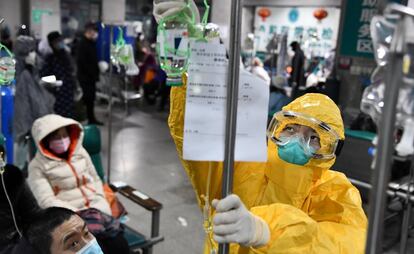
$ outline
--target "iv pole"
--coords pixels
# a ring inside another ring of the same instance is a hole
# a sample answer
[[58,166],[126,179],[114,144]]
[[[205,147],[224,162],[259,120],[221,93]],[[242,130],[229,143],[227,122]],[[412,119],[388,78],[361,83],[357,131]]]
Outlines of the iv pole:
[[107,170],[107,175],[106,173],[107,179],[107,183],[110,183],[111,166],[112,136],[112,98],[113,70],[113,66],[111,56],[111,49],[113,42],[113,25],[110,25],[110,48],[109,46],[110,51],[109,70],[109,80],[110,84],[109,89],[109,102],[108,109],[109,113],[108,126],[108,139]]
[[[227,87],[227,103],[226,122],[225,145],[225,156],[223,165],[222,194],[222,199],[232,193],[233,185],[234,156],[235,146],[238,98],[238,88],[240,67],[241,29],[241,18],[242,4],[243,0],[231,0],[230,42],[229,59]],[[219,244],[219,254],[228,254],[230,249],[229,244]]]
[[379,130],[379,136],[378,153],[375,158],[376,162],[376,166],[372,178],[373,188],[370,195],[370,200],[372,203],[370,207],[369,225],[366,248],[366,254],[374,254],[382,252],[383,223],[384,219],[384,210],[386,203],[386,191],[388,187],[391,165],[391,161],[394,149],[394,141],[393,134],[396,115],[396,105],[400,87],[402,80],[402,71],[405,41],[405,37],[409,30],[406,24],[407,19],[412,18],[408,16],[414,16],[412,9],[395,4],[390,4],[385,8],[384,15],[391,14],[398,14],[400,18],[396,26],[391,45],[389,55],[389,63],[387,67],[385,83],[385,93],[383,113]]
[[[2,31],[2,25],[5,20],[4,18],[0,18],[0,37],[1,39]],[[2,97],[0,93],[0,117],[1,115],[2,107]],[[0,118],[0,128],[1,130],[2,122],[2,117],[1,117]]]

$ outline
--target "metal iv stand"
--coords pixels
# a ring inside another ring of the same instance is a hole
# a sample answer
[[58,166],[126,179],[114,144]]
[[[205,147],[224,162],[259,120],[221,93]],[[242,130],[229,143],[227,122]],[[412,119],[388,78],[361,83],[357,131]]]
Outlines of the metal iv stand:
[[[0,37],[1,39],[2,31],[2,24],[3,24],[5,20],[4,18],[0,18]],[[2,106],[2,96],[0,93],[0,117],[1,115],[2,108],[1,104]],[[2,117],[1,117],[0,118],[0,128],[1,130],[2,122]]]
[[[394,149],[394,131],[396,116],[396,106],[400,89],[403,82],[403,65],[407,64],[405,56],[407,49],[407,44],[414,44],[407,35],[412,31],[412,26],[409,25],[414,16],[414,10],[397,4],[389,4],[384,11],[384,15],[397,15],[398,19],[393,36],[389,53],[388,55],[389,63],[386,68],[385,79],[385,94],[383,111],[379,131],[379,135],[378,152],[375,158],[376,164],[372,179],[373,187],[371,191],[370,198],[372,202],[370,206],[368,236],[367,235],[366,252],[368,254],[382,253],[383,224],[384,218],[384,211],[386,204],[386,199],[389,180]],[[407,194],[407,209],[404,215],[402,230],[406,230],[402,236],[400,253],[405,253],[408,234],[411,205],[411,199],[410,194],[412,179],[410,179]],[[413,176],[412,170],[413,164],[411,168],[410,176]]]
[[[230,42],[229,59],[227,89],[227,104],[226,121],[225,144],[225,154],[223,166],[222,187],[222,198],[224,198],[232,193],[233,185],[234,157],[236,133],[237,112],[238,100],[238,91],[240,67],[241,31],[241,16],[243,0],[231,0]],[[230,250],[229,244],[219,244],[219,254],[228,254]]]

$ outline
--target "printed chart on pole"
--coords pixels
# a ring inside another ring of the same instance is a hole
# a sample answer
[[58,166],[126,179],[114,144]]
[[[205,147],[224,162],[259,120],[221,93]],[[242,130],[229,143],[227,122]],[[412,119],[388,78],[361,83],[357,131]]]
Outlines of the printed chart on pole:
[[[183,155],[184,159],[200,161],[224,161],[226,111],[227,75],[228,62],[226,58],[225,46],[220,44],[196,42],[191,42],[191,54],[188,75],[185,115]],[[235,161],[267,161],[266,129],[268,110],[269,88],[265,81],[244,70],[240,70],[238,107],[235,157]]]

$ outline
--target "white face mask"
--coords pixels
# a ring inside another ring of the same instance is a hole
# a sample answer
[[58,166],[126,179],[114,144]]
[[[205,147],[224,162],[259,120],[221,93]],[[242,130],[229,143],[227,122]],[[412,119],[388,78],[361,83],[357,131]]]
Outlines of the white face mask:
[[97,39],[99,35],[98,33],[94,33],[92,37],[93,40],[97,40]]
[[26,55],[25,62],[26,64],[34,66],[36,62],[36,59],[37,55],[35,51],[30,52],[27,56]]
[[292,49],[288,49],[287,52],[289,58],[293,58],[295,54],[295,53]]

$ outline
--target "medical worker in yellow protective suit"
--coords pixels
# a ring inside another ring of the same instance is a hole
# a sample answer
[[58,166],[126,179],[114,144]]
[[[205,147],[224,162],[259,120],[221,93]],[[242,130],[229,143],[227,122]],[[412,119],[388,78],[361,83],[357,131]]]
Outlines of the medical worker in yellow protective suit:
[[[213,237],[218,243],[231,242],[231,253],[313,253],[317,254],[330,253],[364,253],[367,220],[361,206],[361,200],[359,192],[347,179],[344,174],[329,170],[334,163],[336,155],[344,139],[344,128],[339,109],[327,96],[319,94],[307,94],[286,105],[281,112],[275,114],[268,130],[268,161],[264,163],[235,162],[233,195],[212,202],[216,212],[212,220],[213,226]],[[200,162],[181,160],[195,190],[201,209],[205,206],[203,197],[209,196],[208,202],[221,197],[222,163],[212,162]],[[169,118],[169,127],[180,157],[182,156],[184,115],[186,87],[173,87],[171,97],[171,110]],[[210,245],[207,238],[204,253],[210,253]]]
[[[207,231],[213,230],[205,243],[204,254],[210,254],[211,248],[216,248],[218,243],[231,243],[230,254],[263,253],[313,253],[317,254],[330,253],[364,253],[367,220],[361,206],[361,200],[359,192],[347,179],[344,174],[330,170],[344,141],[344,128],[339,108],[327,96],[319,94],[307,94],[286,105],[281,112],[275,114],[268,130],[268,161],[264,163],[236,162],[234,170],[233,194],[221,200],[222,163],[189,161],[182,159],[184,117],[186,85],[186,77],[183,77],[184,86],[171,88],[171,109],[168,123],[181,160],[195,190],[199,205],[205,215],[211,215],[204,225]],[[163,0],[155,0],[154,13],[160,15],[164,9],[156,7]],[[207,204],[213,203],[214,214],[209,214]],[[184,2],[185,0],[168,1],[168,7],[174,6],[172,2]]]

